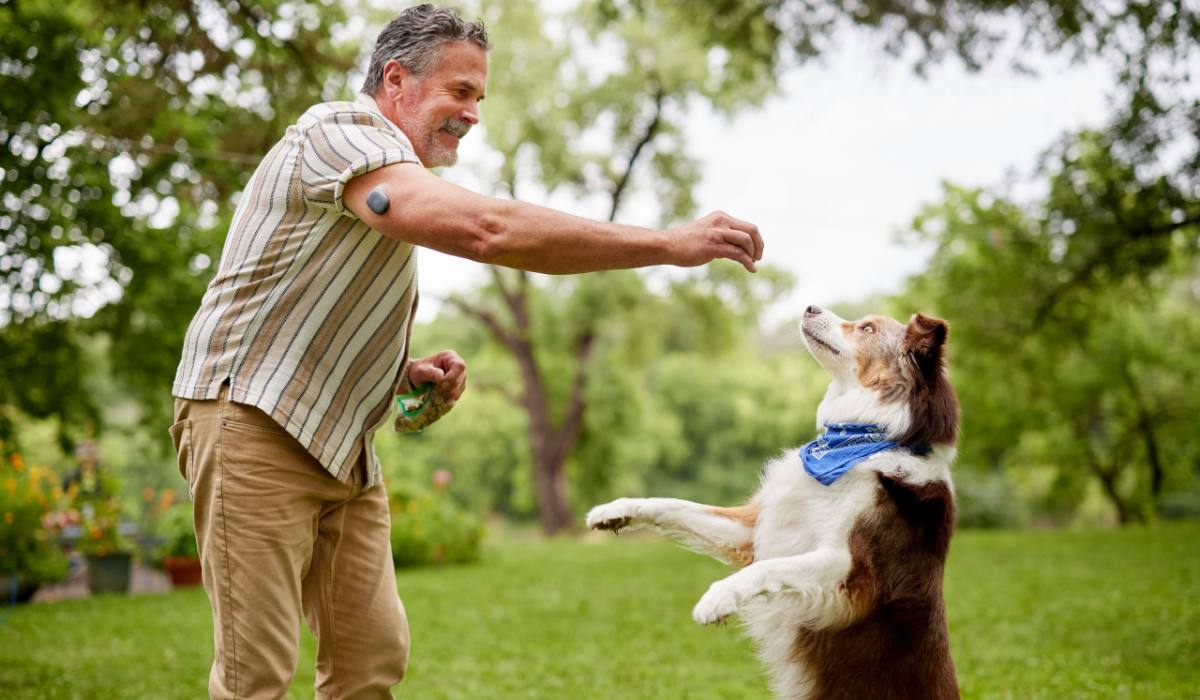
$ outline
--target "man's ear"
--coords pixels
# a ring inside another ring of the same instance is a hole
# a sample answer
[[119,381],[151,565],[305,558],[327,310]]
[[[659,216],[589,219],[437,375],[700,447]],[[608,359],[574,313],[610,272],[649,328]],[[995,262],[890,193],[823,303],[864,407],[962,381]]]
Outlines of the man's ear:
[[408,68],[395,60],[389,60],[384,64],[381,87],[389,100],[396,101],[400,99],[407,84],[412,75]]
[[906,327],[903,349],[921,371],[922,375],[928,378],[941,369],[945,342],[948,331],[946,321],[917,313],[913,315]]

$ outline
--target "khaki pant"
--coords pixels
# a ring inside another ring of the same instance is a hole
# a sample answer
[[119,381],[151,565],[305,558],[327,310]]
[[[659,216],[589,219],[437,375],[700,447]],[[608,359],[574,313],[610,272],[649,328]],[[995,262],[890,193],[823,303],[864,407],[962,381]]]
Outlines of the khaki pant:
[[390,519],[384,486],[363,490],[365,464],[361,459],[348,485],[332,478],[306,450],[267,415],[253,407],[226,401],[224,388],[220,399],[207,401],[177,399],[172,433],[180,467],[194,501],[196,530],[205,586],[213,612],[215,657],[208,682],[211,698],[283,698],[297,666],[300,619],[303,615],[318,641],[316,678],[318,698],[391,698],[390,688],[402,680],[407,663],[410,638],[405,613],[397,593],[389,543]]

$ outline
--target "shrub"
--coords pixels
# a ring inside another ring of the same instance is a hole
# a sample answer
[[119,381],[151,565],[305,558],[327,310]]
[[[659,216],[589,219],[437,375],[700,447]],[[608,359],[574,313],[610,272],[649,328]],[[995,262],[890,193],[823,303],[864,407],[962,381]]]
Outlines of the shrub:
[[73,486],[75,507],[79,514],[81,531],[78,546],[81,553],[90,556],[101,557],[134,550],[132,544],[120,533],[121,511],[116,480],[107,471],[85,463],[78,474],[78,484]]
[[0,458],[0,575],[15,575],[26,585],[40,585],[60,580],[66,577],[68,566],[66,557],[53,538],[47,526],[58,500],[62,497],[61,489],[56,486],[54,475],[47,470],[34,466],[26,467],[20,454],[14,453]]
[[164,539],[161,550],[163,557],[198,557],[197,544],[194,527],[192,503],[185,501],[168,509],[164,512],[159,526],[161,535]]
[[955,475],[955,486],[957,506],[957,526],[965,528],[1004,528],[1017,526],[1021,519],[1018,499],[1011,486],[1002,475],[993,473],[982,474],[963,469],[960,473]]
[[391,546],[394,563],[399,567],[472,562],[479,558],[484,528],[479,518],[454,501],[445,489],[444,482],[431,489],[407,481],[391,484],[389,491],[392,523],[391,532]]
[[1170,520],[1200,519],[1200,491],[1180,491],[1164,494],[1160,499],[1157,505],[1157,511],[1160,517]]

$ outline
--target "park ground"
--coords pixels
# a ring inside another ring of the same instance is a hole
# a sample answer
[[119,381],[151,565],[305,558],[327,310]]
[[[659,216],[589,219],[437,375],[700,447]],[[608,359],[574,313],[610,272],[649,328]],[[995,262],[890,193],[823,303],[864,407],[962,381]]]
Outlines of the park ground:
[[[690,608],[711,581],[728,571],[723,565],[649,538],[623,537],[544,540],[496,537],[478,565],[400,571],[398,584],[413,628],[414,648],[408,679],[397,689],[396,697],[443,700],[620,698],[624,700],[768,698],[760,667],[735,625],[702,629],[691,622]],[[953,653],[964,698],[1200,698],[1200,523],[1112,531],[964,531],[955,536],[947,573],[946,594]],[[211,652],[211,623],[203,590],[185,589],[162,594],[127,597],[103,596],[0,610],[0,695],[6,698],[203,698]],[[312,698],[314,643],[305,630],[299,667],[289,698]]]

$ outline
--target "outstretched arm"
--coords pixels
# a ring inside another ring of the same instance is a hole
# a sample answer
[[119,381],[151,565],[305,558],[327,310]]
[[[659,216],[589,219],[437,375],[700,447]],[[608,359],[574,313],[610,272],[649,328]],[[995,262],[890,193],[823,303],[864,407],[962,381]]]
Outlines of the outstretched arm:
[[[735,260],[752,272],[763,251],[763,241],[755,226],[717,211],[689,224],[663,231],[585,219],[537,205],[480,195],[447,182],[415,163],[400,163],[373,170],[348,181],[342,199],[355,215],[386,236],[473,260],[543,273],[562,274],[663,264],[698,266],[720,257]],[[377,215],[367,204],[367,196],[374,187],[381,187],[391,203],[386,212]]]
[[753,561],[753,528],[757,518],[757,506],[754,502],[739,508],[721,508],[678,499],[660,498],[631,499],[623,498],[594,508],[589,513],[586,521],[589,528],[618,531],[624,528],[652,528],[660,531],[688,547],[732,565],[744,566]]

